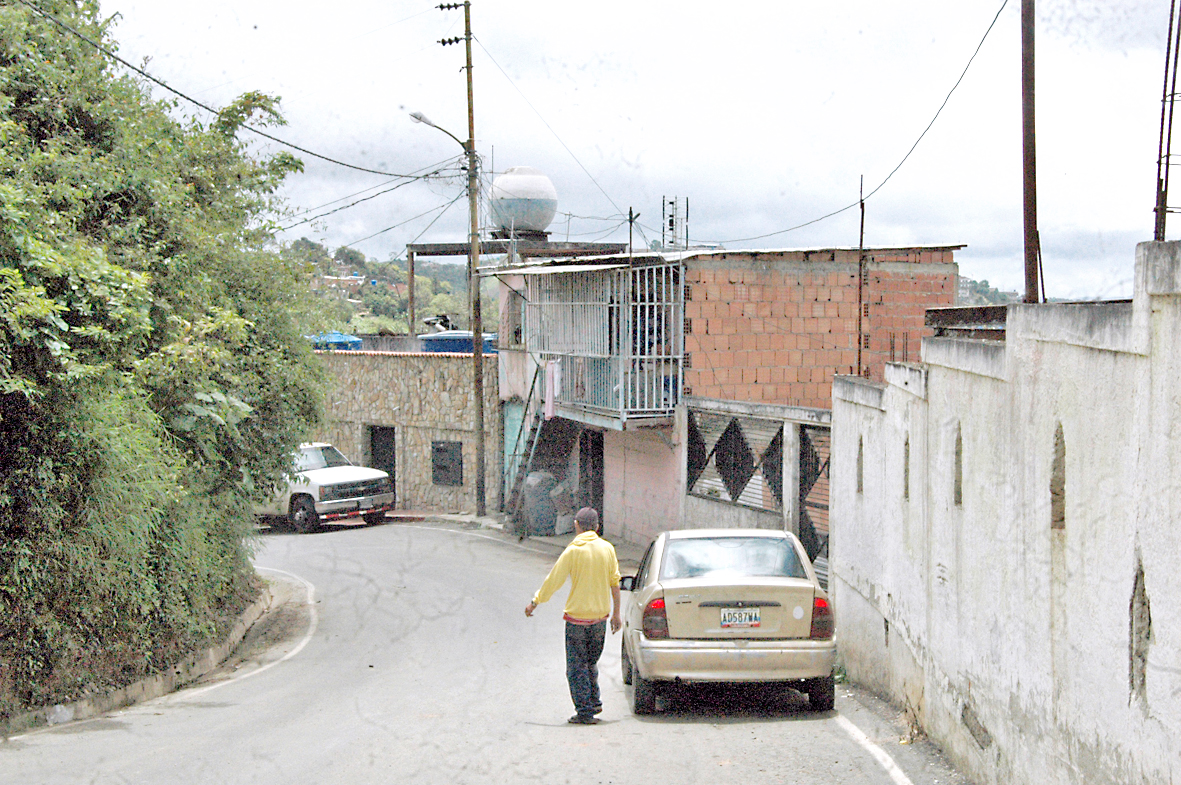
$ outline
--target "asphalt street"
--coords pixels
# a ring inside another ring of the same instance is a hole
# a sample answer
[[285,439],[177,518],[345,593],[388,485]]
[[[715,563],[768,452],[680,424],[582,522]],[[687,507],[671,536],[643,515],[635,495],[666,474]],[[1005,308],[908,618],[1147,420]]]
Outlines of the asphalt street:
[[619,636],[610,636],[600,669],[605,721],[595,726],[567,725],[572,709],[564,676],[562,592],[526,620],[523,609],[553,563],[555,547],[458,525],[390,524],[379,526],[337,526],[313,535],[263,536],[256,561],[278,599],[229,662],[188,689],[99,718],[25,733],[0,744],[0,783],[270,783],[629,783],[835,783],[917,785],[964,782],[925,740],[909,738],[899,715],[858,691],[838,684],[837,711],[814,715],[794,690],[684,690],[670,697],[659,715],[641,718],[631,714],[619,667]]

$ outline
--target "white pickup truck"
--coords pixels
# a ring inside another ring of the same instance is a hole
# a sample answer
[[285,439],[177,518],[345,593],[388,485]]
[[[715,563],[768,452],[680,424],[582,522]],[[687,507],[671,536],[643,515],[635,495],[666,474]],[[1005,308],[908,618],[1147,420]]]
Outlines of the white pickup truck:
[[321,521],[358,516],[362,516],[367,523],[377,523],[384,520],[385,512],[395,506],[395,494],[392,480],[385,471],[354,465],[331,444],[317,442],[302,444],[296,454],[293,473],[287,486],[267,504],[255,507],[255,515],[264,519],[284,521],[297,532],[316,531]]

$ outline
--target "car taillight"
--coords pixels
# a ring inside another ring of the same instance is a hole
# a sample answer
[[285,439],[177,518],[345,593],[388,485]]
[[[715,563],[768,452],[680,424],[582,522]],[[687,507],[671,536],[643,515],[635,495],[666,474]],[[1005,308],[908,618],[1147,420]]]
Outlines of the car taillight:
[[669,638],[668,623],[664,598],[655,598],[648,603],[643,612],[642,621],[642,628],[646,638]]
[[817,596],[814,600],[811,621],[810,639],[828,639],[833,637],[834,625],[834,618],[830,604],[825,598]]

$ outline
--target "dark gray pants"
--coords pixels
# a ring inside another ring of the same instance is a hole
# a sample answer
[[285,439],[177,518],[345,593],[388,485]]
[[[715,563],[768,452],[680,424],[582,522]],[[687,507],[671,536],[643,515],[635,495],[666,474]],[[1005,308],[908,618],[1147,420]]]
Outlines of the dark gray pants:
[[572,699],[577,713],[584,717],[591,717],[601,712],[602,707],[598,682],[598,662],[604,646],[606,621],[602,621],[589,625],[573,624],[567,620],[565,639],[566,644],[567,678]]

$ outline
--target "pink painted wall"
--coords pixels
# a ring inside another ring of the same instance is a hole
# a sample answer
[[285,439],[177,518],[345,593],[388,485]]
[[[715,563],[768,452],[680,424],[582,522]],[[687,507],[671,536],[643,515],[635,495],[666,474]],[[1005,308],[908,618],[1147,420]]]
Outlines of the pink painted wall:
[[[641,429],[627,432],[607,431],[604,437],[604,518],[606,535],[644,546],[661,531],[680,527],[683,486],[684,448],[682,439],[670,447],[659,431]],[[663,429],[663,435],[672,439],[672,429]]]

